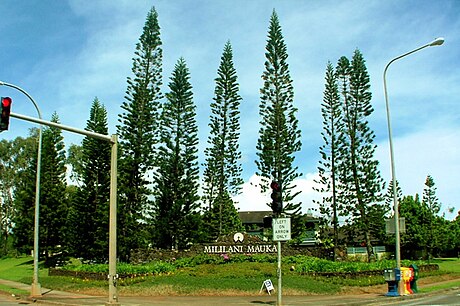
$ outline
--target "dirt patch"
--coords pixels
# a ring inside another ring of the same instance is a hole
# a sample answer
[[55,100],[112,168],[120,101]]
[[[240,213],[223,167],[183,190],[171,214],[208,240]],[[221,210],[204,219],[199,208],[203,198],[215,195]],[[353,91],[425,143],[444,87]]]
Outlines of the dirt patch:
[[389,290],[387,284],[381,284],[383,285],[379,285],[363,287],[351,286],[343,287],[341,292],[339,294],[343,295],[344,294],[354,295],[365,294],[374,294],[385,293]]
[[108,292],[106,289],[100,288],[84,288],[86,289],[74,290],[69,290],[67,291],[72,292],[80,294],[95,296],[103,296],[108,294]]

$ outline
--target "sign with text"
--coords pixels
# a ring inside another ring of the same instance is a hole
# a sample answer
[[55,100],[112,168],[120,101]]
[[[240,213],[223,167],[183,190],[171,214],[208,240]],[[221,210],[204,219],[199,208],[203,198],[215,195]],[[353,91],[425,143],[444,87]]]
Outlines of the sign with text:
[[[394,215],[393,217],[389,219],[385,219],[385,223],[386,231],[387,234],[395,234],[395,222]],[[400,233],[404,233],[406,232],[405,217],[400,217],[399,220],[399,229]]]
[[273,228],[273,241],[287,241],[291,239],[291,222],[290,218],[273,218],[272,224]]
[[265,287],[268,294],[271,295],[271,291],[274,291],[275,289],[271,280],[269,279],[268,279],[264,281],[261,288],[259,292],[259,294],[261,293],[264,287]]

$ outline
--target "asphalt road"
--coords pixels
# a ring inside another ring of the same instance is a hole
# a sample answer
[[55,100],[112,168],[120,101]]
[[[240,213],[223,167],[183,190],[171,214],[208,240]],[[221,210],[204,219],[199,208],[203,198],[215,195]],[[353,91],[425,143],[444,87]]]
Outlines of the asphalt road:
[[[455,291],[441,292],[434,295],[393,298],[393,297],[361,295],[363,296],[309,296],[283,297],[283,306],[312,305],[342,305],[360,305],[364,306],[377,305],[428,305],[432,306],[443,305],[460,305],[460,290]],[[127,306],[154,305],[171,305],[204,306],[227,305],[246,305],[250,306],[265,305],[276,305],[276,298],[267,296],[239,297],[165,297],[122,297],[119,301],[120,305]],[[103,297],[77,298],[69,296],[50,297],[34,301],[28,300],[17,300],[13,297],[0,294],[0,306],[25,305],[38,305],[42,306],[51,305],[70,305],[74,306],[81,305],[103,306],[106,305],[107,299]]]
[[[460,287],[452,288],[436,292],[417,294],[398,297],[386,297],[383,292],[379,294],[339,295],[287,296],[283,296],[283,306],[310,305],[425,305],[460,305]],[[276,294],[270,296],[266,294],[251,296],[188,296],[128,297],[120,297],[119,303],[124,306],[155,305],[176,305],[199,306],[232,305],[276,305]],[[39,305],[43,306],[48,305],[85,305],[102,306],[106,305],[108,301],[107,296],[94,296],[58,291],[42,288],[42,297],[32,300],[25,297],[21,300],[13,296],[4,293],[0,294],[0,305]],[[19,288],[27,291],[30,290],[30,285],[4,280],[0,280],[0,283],[11,288]]]
[[384,304],[387,305],[402,305],[406,306],[413,305],[428,305],[432,306],[443,305],[456,305],[456,306],[460,305],[460,289],[459,288],[449,291],[445,291],[431,295],[421,296],[414,299],[397,301],[397,302],[390,304]]
[[460,288],[456,287],[449,290],[441,290],[441,291],[424,294],[418,294],[395,298],[391,298],[386,300],[381,300],[377,302],[368,305],[377,305],[381,306],[386,305],[413,306],[413,305],[436,306],[441,305],[460,306]]
[[18,300],[14,297],[9,295],[0,294],[0,305],[5,306],[22,305],[26,305],[29,303],[24,301]]

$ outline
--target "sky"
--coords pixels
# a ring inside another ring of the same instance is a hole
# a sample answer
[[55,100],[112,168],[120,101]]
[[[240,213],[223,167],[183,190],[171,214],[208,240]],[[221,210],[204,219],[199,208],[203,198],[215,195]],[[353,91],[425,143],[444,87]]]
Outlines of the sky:
[[[375,132],[376,158],[380,162],[379,169],[385,181],[391,180],[387,121],[383,85],[383,69],[393,58],[422,46],[438,37],[445,37],[445,43],[440,46],[426,48],[392,63],[387,73],[387,85],[393,134],[395,173],[404,195],[422,195],[427,174],[433,177],[442,212],[449,219],[454,219],[460,208],[460,0],[323,1],[291,0],[158,0],[154,1],[134,0],[1,0],[0,36],[1,40],[0,63],[0,80],[21,87],[31,95],[40,108],[43,119],[49,120],[56,111],[62,124],[81,129],[85,128],[92,102],[96,97],[107,107],[110,133],[115,134],[127,85],[126,78],[131,76],[132,58],[149,10],[154,6],[158,13],[163,45],[163,91],[167,91],[167,85],[175,63],[182,56],[190,70],[199,128],[199,162],[203,163],[209,130],[210,103],[213,97],[217,70],[225,43],[231,41],[241,96],[241,132],[240,145],[244,178],[243,193],[236,197],[239,210],[268,210],[269,195],[258,192],[255,160],[260,118],[258,114],[265,57],[265,47],[270,16],[275,8],[278,15],[289,56],[287,60],[294,86],[294,101],[302,135],[302,150],[296,154],[295,164],[303,175],[295,182],[302,193],[298,198],[302,203],[303,212],[313,211],[316,207],[312,200],[321,196],[312,190],[317,172],[322,129],[321,104],[323,97],[325,72],[328,61],[335,65],[341,56],[351,58],[356,48],[362,52],[370,75],[373,113],[369,118],[369,126]],[[12,88],[0,85],[0,95],[13,98],[12,112],[33,117],[38,115],[30,100]],[[0,135],[4,139],[27,136],[32,124],[12,117],[9,130]],[[63,131],[66,145],[81,143],[83,136]],[[454,213],[449,213],[448,208],[454,208]]]

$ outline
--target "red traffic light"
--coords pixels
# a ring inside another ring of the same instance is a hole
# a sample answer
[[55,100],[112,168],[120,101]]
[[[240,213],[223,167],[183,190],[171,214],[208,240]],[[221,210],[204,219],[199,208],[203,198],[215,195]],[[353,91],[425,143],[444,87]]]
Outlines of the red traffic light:
[[0,132],[3,131],[8,130],[9,123],[10,111],[12,100],[10,97],[1,97],[1,105],[0,103],[1,108],[0,127]]
[[281,187],[279,183],[275,181],[272,181],[270,185],[271,189],[273,189],[275,191],[280,191],[281,189]]
[[1,100],[2,108],[10,107],[12,102],[12,99],[9,97],[2,97]]
[[281,185],[276,181],[272,181],[270,185],[270,186],[272,190],[271,196],[272,200],[271,207],[274,213],[278,215],[282,213],[283,208],[282,191]]

